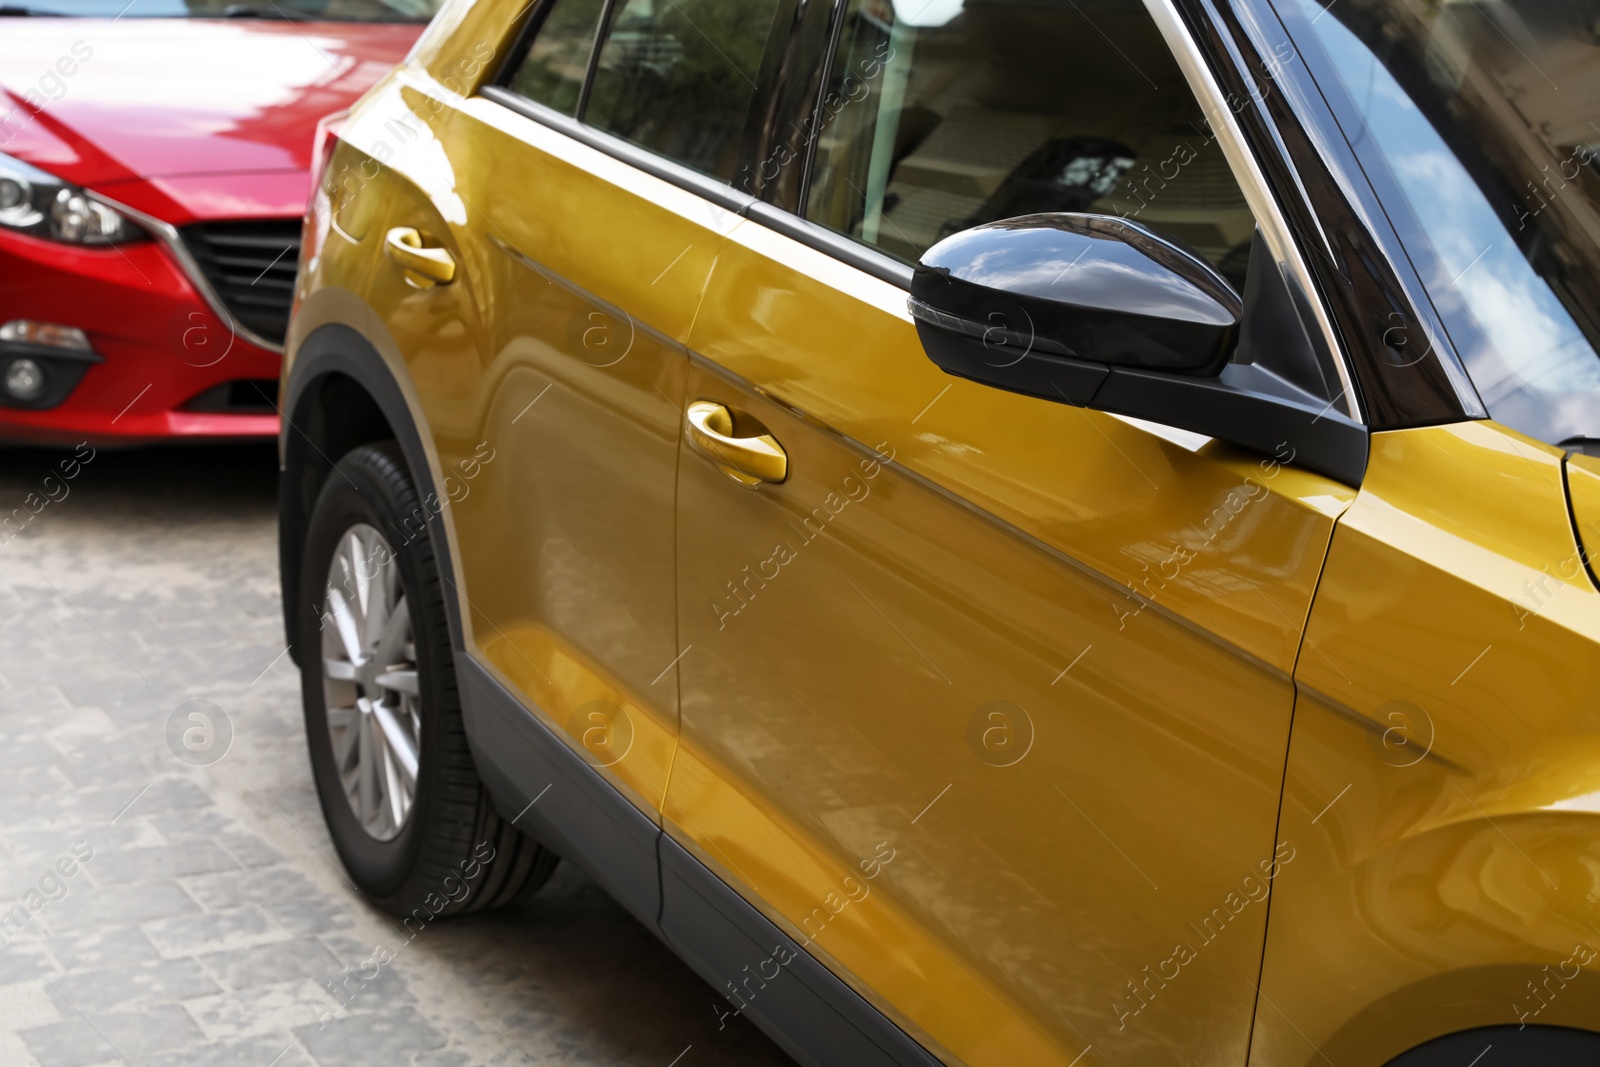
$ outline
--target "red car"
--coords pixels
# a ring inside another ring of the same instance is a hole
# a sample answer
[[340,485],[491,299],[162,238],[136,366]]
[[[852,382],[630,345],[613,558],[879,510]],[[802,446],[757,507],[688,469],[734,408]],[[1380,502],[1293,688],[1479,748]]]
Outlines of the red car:
[[316,126],[320,118],[347,106],[408,52],[438,0],[261,0],[255,4],[168,0],[0,0],[0,441],[137,443],[159,439],[269,437],[279,432],[275,403],[281,348],[289,316]]

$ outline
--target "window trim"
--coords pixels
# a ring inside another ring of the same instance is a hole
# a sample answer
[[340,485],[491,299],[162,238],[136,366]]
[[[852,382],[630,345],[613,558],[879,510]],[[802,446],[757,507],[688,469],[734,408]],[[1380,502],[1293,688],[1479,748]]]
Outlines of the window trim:
[[[538,0],[530,6],[520,26],[515,29],[513,47],[507,51],[503,60],[481,88],[503,88],[510,92],[510,83],[527,59],[536,38],[547,21],[557,0]],[[587,101],[588,86],[591,80],[598,49],[614,0],[602,0],[600,16],[590,43],[590,53],[586,60],[584,82],[580,85],[578,101],[575,106],[575,115],[580,116]]]
[[[516,45],[478,94],[552,127],[647,172],[705,196],[709,187],[680,181],[679,171],[721,186],[720,180],[696,171],[654,151],[631,143],[588,122],[586,116],[603,50],[611,24],[624,0],[604,0],[591,42],[574,114],[569,116],[516,92],[509,85],[524,62],[557,0],[538,0],[531,7],[516,35]],[[804,4],[806,0],[777,0],[773,21],[739,139],[734,179],[725,184],[741,196],[753,195],[738,190],[737,175],[761,154],[765,138],[757,120],[758,111],[781,91],[782,84],[776,73],[784,67],[781,61],[793,46],[793,33],[787,33],[782,41],[775,41],[770,35],[779,31],[779,20]],[[722,196],[707,196],[714,202],[731,210],[740,210]],[[672,165],[673,171],[657,171],[653,163],[657,160]],[[587,133],[599,134],[605,141],[592,140]]]
[[[603,0],[602,8],[596,24],[595,34],[591,41],[590,52],[585,65],[585,71],[573,117],[578,123],[584,123],[601,54],[611,21],[614,17],[618,0]],[[552,7],[557,0],[546,0],[546,5]]]
[[1339,381],[1351,420],[1364,425],[1367,421],[1354,370],[1293,231],[1279,203],[1277,191],[1267,177],[1197,40],[1172,0],[1143,0],[1145,7],[1157,25],[1189,87],[1208,116],[1219,143],[1256,218],[1256,223],[1275,261],[1286,271],[1295,303],[1312,314],[1318,329],[1309,331],[1315,346],[1328,356]]
[[832,75],[838,60],[839,45],[850,0],[832,0],[832,8],[823,53],[824,67],[819,81],[818,90],[809,113],[810,128],[813,132],[807,141],[796,196],[795,214],[803,219],[809,196],[817,149],[817,143],[820,138],[820,123]]
[[737,215],[797,241],[883,281],[909,290],[913,268],[886,254],[777,207],[729,185],[526,98],[501,85],[487,85],[478,95],[525,118],[539,123],[645,173],[679,187]]
[[744,217],[755,198],[720,180],[693,170],[656,153],[598,129],[537,102],[528,99],[501,85],[489,85],[480,90],[479,96],[559,132],[579,142],[646,173],[700,196],[718,206]]
[[755,202],[743,213],[746,217],[770,230],[797,241],[874,277],[909,291],[914,268],[882,251],[769,203]]

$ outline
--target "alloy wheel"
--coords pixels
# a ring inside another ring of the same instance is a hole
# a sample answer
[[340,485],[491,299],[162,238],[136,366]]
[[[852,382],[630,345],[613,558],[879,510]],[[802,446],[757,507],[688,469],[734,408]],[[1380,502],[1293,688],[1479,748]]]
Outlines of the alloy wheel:
[[420,692],[412,621],[391,547],[377,528],[358,522],[341,535],[328,570],[322,626],[322,668],[326,716],[335,766],[346,799],[365,833],[379,841],[390,841],[400,833],[416,798],[421,736]]

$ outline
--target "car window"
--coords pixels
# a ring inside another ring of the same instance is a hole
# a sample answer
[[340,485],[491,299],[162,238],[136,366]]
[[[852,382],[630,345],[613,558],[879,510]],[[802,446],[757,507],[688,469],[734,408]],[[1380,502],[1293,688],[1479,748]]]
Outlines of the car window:
[[778,0],[618,0],[601,51],[583,121],[709,175],[731,182],[738,163],[738,153]]
[[1349,102],[1340,121],[1368,171],[1388,180],[1385,207],[1491,417],[1530,436],[1600,452],[1600,1],[1503,0],[1493,3],[1363,0],[1323,5],[1313,0],[1279,0],[1304,54],[1320,47],[1326,62],[1317,69],[1323,93]]
[[523,60],[514,70],[507,84],[512,91],[570,116],[575,116],[599,22],[604,9],[604,0],[557,0],[546,13]]
[[909,262],[943,237],[983,222],[1046,211],[1098,212],[1131,218],[1195,249],[1237,285],[1242,283],[1255,222],[1205,117],[1142,2],[1134,0],[850,0],[816,127],[815,160],[804,205],[806,217]]

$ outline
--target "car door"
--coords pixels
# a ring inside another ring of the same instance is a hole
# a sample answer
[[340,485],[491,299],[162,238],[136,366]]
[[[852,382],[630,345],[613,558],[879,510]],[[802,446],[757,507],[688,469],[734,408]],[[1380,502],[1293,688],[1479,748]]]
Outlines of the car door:
[[[1047,209],[1119,213],[1186,240],[1242,286],[1255,223],[1219,142],[1142,4],[937,4],[850,0],[814,125],[802,220],[763,204],[722,243],[693,329],[677,512],[681,733],[664,806],[663,927],[692,902],[676,849],[714,871],[869,1001],[946,1061],[974,1064],[1172,1063],[1240,1065],[1246,1055],[1272,880],[1297,854],[1275,831],[1294,694],[1291,676],[1333,524],[1354,491],[1277,457],[944,376],[925,356],[906,309],[909,260],[944,235],[983,220]],[[765,988],[756,960],[725,976],[726,1011],[760,1011]]]

